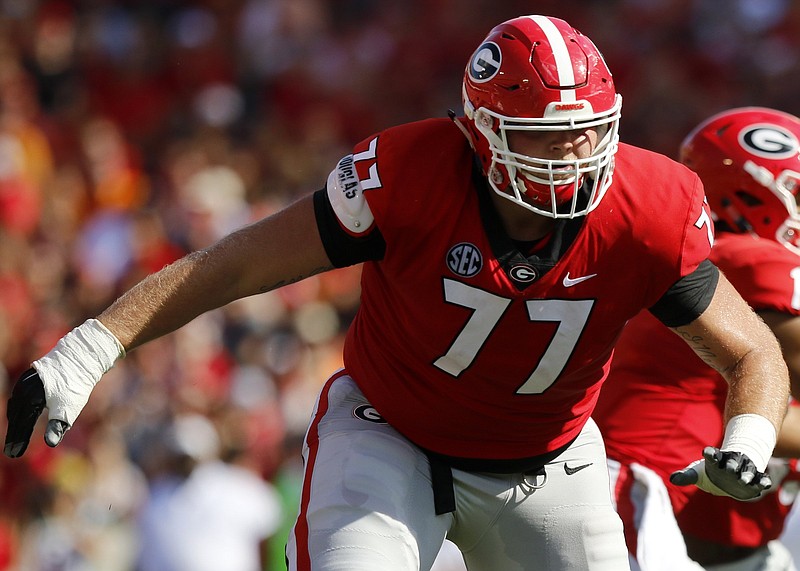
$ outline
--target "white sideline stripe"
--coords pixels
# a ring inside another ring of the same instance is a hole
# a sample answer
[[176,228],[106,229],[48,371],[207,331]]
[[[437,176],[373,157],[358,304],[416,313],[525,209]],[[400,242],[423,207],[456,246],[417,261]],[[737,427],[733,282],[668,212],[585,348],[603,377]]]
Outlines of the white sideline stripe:
[[[573,66],[565,40],[558,29],[549,18],[542,16],[530,16],[531,19],[541,28],[548,40],[552,49],[555,59],[558,72],[559,84],[563,86],[571,86],[575,85],[575,79]],[[561,102],[572,102],[576,101],[576,93],[574,89],[561,90]]]

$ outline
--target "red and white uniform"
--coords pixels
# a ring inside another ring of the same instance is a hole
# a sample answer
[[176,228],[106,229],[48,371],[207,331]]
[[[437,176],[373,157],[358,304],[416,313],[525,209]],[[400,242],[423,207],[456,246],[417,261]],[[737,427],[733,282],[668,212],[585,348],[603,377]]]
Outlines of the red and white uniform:
[[[623,466],[638,463],[655,471],[665,481],[678,523],[684,532],[707,541],[731,546],[758,547],[779,536],[792,499],[785,494],[772,492],[755,502],[744,502],[703,493],[694,487],[678,487],[669,483],[669,475],[699,457],[704,446],[721,444],[724,426],[723,412],[727,388],[725,380],[699,359],[684,342],[645,311],[630,321],[618,343],[611,372],[593,416],[603,432],[609,458],[620,462]],[[710,257],[754,309],[794,315],[800,314],[800,258],[776,242],[743,234],[722,233],[718,235]],[[616,490],[620,513],[626,523],[629,545],[635,545],[633,530],[633,507],[628,500],[630,473],[623,471]]]
[[[712,233],[701,184],[691,171],[661,155],[624,145],[617,152],[613,184],[600,205],[585,218],[569,220],[548,244],[565,243],[552,263],[522,256],[505,233],[485,187],[473,173],[473,153],[461,131],[448,119],[433,119],[389,129],[360,143],[335,169],[328,181],[328,197],[342,227],[354,235],[377,227],[386,245],[382,260],[363,263],[361,306],[345,340],[344,369],[333,376],[322,390],[306,437],[304,486],[299,516],[287,548],[290,569],[428,569],[446,536],[459,546],[471,570],[522,569],[622,570],[628,567],[621,523],[611,504],[603,442],[590,416],[608,369],[613,346],[626,321],[658,300],[674,282],[693,271],[709,254]],[[500,461],[552,454],[541,472],[493,474],[452,469],[455,512],[434,514],[430,469],[423,449],[452,457]]]
[[706,258],[710,248],[702,188],[695,176],[662,156],[624,145],[617,152],[613,187],[598,208],[589,215],[571,247],[547,274],[521,289],[514,285],[498,260],[501,239],[483,224],[471,175],[472,152],[460,132],[446,118],[407,125],[379,134],[374,152],[369,151],[373,138],[356,147],[356,167],[360,180],[374,179],[377,186],[363,191],[388,248],[383,261],[363,265],[361,307],[346,339],[344,365],[376,408],[395,428],[419,445],[439,453],[462,457],[515,458],[539,455],[563,445],[576,436],[591,413],[608,366],[613,344],[626,321],[658,300],[667,288]]

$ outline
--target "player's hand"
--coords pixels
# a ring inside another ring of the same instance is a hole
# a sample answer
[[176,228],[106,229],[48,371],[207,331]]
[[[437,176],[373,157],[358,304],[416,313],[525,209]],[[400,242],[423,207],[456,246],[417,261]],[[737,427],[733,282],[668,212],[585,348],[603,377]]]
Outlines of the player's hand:
[[[11,396],[7,404],[7,414],[8,424],[4,449],[4,454],[12,459],[23,455],[27,448],[36,423],[43,410],[47,406],[43,382],[35,369],[30,368],[20,376],[13,388]],[[45,441],[49,446],[53,447],[59,444],[69,426],[66,422],[56,419],[50,419],[48,423],[45,434]]]
[[670,477],[670,482],[679,486],[695,485],[699,488],[714,495],[723,496],[729,496],[739,500],[752,500],[760,497],[763,492],[773,486],[770,478],[765,472],[759,472],[751,460],[744,453],[731,451],[722,451],[714,447],[706,447],[703,451],[703,459],[695,461],[683,469],[675,472]]

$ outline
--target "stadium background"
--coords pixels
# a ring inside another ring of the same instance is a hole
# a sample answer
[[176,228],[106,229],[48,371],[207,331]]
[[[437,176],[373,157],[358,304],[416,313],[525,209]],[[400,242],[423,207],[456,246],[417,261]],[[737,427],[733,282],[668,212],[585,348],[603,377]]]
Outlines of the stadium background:
[[[386,126],[460,109],[460,77],[470,53],[493,25],[512,16],[533,12],[563,17],[590,36],[605,54],[623,98],[622,140],[673,156],[685,133],[708,114],[733,106],[767,105],[800,115],[800,3],[789,0],[542,0],[535,2],[492,0],[353,0],[57,1],[1,0],[0,11],[0,414],[14,378],[70,328],[99,312],[127,287],[188,251],[204,247],[233,229],[273,212],[298,195],[321,187],[334,163],[358,140]],[[267,569],[281,569],[281,542],[294,515],[299,443],[319,385],[338,364],[343,334],[357,306],[358,270],[346,268],[206,314],[175,334],[140,348],[117,365],[100,384],[76,426],[57,450],[45,449],[38,431],[26,456],[18,460],[0,459],[0,569],[131,570],[138,536],[137,512],[148,499],[147,484],[170,469],[170,418],[198,414],[215,425],[223,453],[258,472],[280,490],[288,506],[269,550]]]

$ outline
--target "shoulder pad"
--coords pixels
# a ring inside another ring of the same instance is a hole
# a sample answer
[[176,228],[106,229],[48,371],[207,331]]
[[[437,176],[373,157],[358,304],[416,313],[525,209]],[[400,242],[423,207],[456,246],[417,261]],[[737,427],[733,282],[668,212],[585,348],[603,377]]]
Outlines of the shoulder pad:
[[342,158],[330,174],[327,181],[327,192],[330,203],[339,221],[348,232],[355,234],[361,234],[368,231],[373,225],[374,217],[363,195],[363,188],[358,178],[354,164],[354,158],[351,154]]

